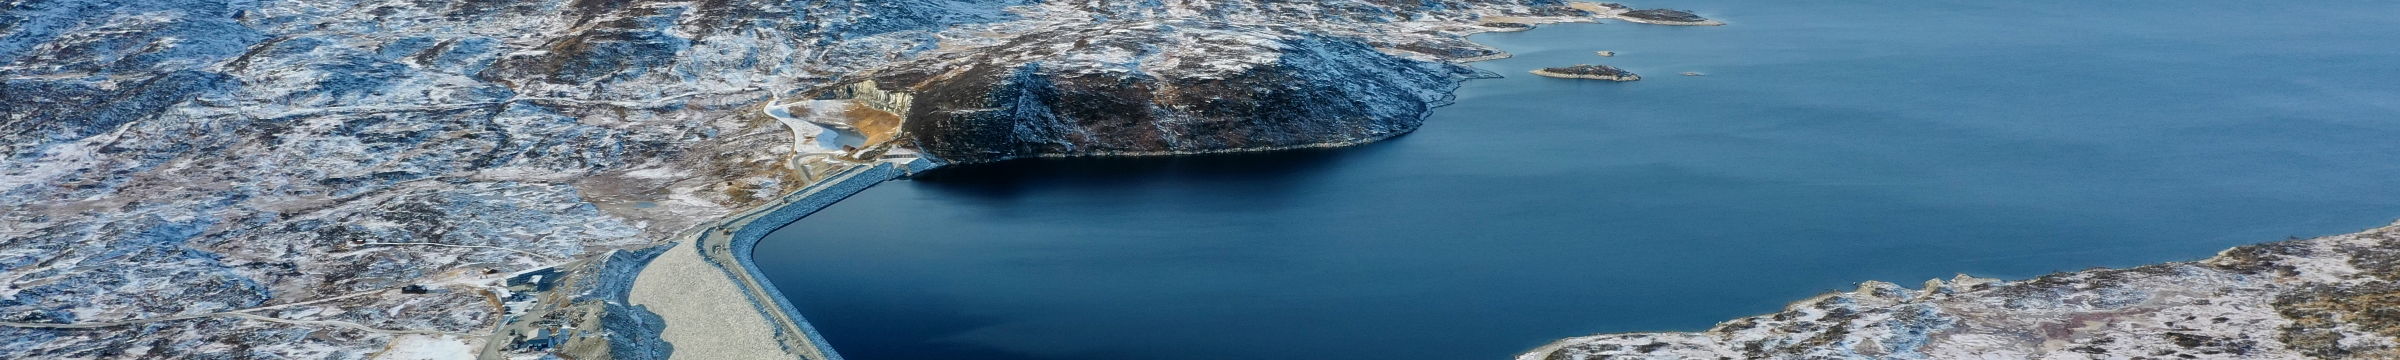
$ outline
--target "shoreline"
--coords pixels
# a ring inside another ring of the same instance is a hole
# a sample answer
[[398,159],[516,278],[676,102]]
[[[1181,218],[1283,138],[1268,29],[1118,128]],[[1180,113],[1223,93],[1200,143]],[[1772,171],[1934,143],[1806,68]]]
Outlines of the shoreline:
[[1451,61],[1463,64],[1486,61],[1512,58],[1514,54],[1503,51],[1495,54],[1482,56],[1455,59]]
[[1688,22],[1644,19],[1626,16],[1624,15],[1635,10],[1630,8],[1616,8],[1605,5],[1614,3],[1605,3],[1585,1],[1570,1],[1569,6],[1578,9],[1592,12],[1595,18],[1619,20],[1634,23],[1657,25],[1682,26],[1722,26],[1726,24],[1719,20],[1712,19]]
[[[627,303],[646,308],[664,324],[654,335],[673,347],[666,358],[841,360],[841,356],[805,318],[784,294],[760,273],[751,255],[757,243],[772,233],[829,206],[879,184],[943,166],[923,157],[901,162],[886,160],[848,166],[784,196],[775,203],[753,207],[692,228],[628,278],[610,279],[630,286]],[[1142,151],[1110,151],[1076,154],[1043,154],[978,162],[987,163],[1024,158],[1145,157],[1259,152],[1302,149],[1351,147],[1387,140],[1415,132],[1416,126],[1405,129],[1346,140],[1271,146],[1200,150]],[[1514,32],[1532,30],[1537,23],[1592,22],[1619,17],[1613,12],[1595,10],[1593,16],[1547,19],[1516,29],[1481,28],[1459,32],[1460,37],[1487,32]],[[1460,64],[1514,57],[1505,51],[1490,55],[1447,60]],[[1456,95],[1450,93],[1417,116],[1420,123],[1431,114],[1431,110],[1452,105]],[[1444,92],[1453,91],[1466,81],[1490,76],[1460,78]],[[770,116],[783,120],[789,115],[768,110]]]
[[[758,271],[750,250],[767,235],[786,225],[882,182],[903,177],[899,175],[884,177],[853,172],[855,167],[789,194],[778,204],[760,206],[699,228],[700,232],[674,244],[677,254],[689,242],[697,257],[724,274],[775,335],[774,340],[786,351],[781,358],[842,359],[781,292]],[[1640,332],[1598,334],[1559,339],[1515,355],[1516,360],[1541,360],[1572,346],[1604,342],[1613,339],[1636,337],[1645,343],[1626,343],[1628,349],[1646,344],[1699,344],[1716,342],[1708,336],[1738,319],[1721,323],[1706,331],[1644,333]],[[1068,155],[1049,154],[988,161],[995,162],[1021,158],[1164,156],[1269,151],[1308,148],[1334,148],[1373,143],[1413,132],[1413,128],[1366,138],[1282,146],[1185,151],[1150,151],[1102,152]],[[1794,312],[1817,303],[1890,292],[1883,282],[1864,281],[1858,290],[1828,292],[1787,303],[1784,308]],[[1963,278],[1933,281],[1922,290],[1902,290],[1929,294],[1969,289],[1989,282],[1999,284],[2037,281],[2042,278],[2011,280]],[[1549,72],[1536,69],[1532,74],[1553,78],[1628,81],[1639,80],[1639,75],[1613,76],[1585,75]],[[1724,25],[1715,21],[1678,23],[1650,21],[1603,14],[1600,18],[1616,18],[1630,22],[1659,25],[1707,26]],[[713,347],[679,355],[703,358],[739,358],[706,353],[723,349]],[[670,340],[725,337],[720,335],[661,335]],[[892,163],[879,163],[868,167],[873,170],[891,171]],[[2180,265],[2210,261],[2211,259],[2171,262],[2163,265]],[[717,313],[716,317],[748,317],[733,313]],[[1482,60],[1452,59],[1460,64]],[[774,226],[756,227],[762,219]],[[794,349],[808,350],[809,354],[790,352]],[[2229,252],[2257,245],[2236,246]],[[1492,56],[1505,58],[1510,54],[1503,52]],[[692,351],[693,347],[681,347],[677,350]],[[705,329],[715,331],[736,331],[732,329]],[[645,268],[643,278],[652,278]],[[675,320],[683,317],[661,315]],[[743,353],[755,357],[762,353]],[[1749,318],[1777,315],[1772,313]]]
[[1960,273],[1948,279],[1929,279],[1918,289],[1878,280],[1859,281],[1852,290],[1834,290],[1791,302],[1776,311],[1723,320],[1701,331],[1613,332],[1562,338],[1516,354],[1514,360],[1581,360],[1611,358],[1845,358],[1904,355],[1933,358],[1984,356],[2027,358],[2137,354],[2173,359],[2175,354],[2238,355],[2267,358],[2392,355],[2400,339],[2383,338],[2400,328],[2377,319],[2400,276],[2400,222],[2348,233],[2232,246],[2205,258],[2121,267],[2098,267],[2018,279],[1981,278]]
[[1620,15],[1608,15],[1609,18],[1635,23],[1657,25],[1680,26],[1722,26],[1726,23],[1716,20],[1706,20],[1694,22],[1688,22],[1657,20],[1644,19],[1624,16]]

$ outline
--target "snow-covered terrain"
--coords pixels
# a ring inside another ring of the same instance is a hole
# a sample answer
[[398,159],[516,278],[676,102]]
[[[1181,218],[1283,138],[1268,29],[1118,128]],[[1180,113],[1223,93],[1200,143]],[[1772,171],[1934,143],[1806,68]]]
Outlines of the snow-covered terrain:
[[[862,163],[925,156],[966,163],[1022,157],[1218,152],[1355,144],[1410,132],[1463,79],[1490,75],[1455,63],[1506,56],[1462,36],[1563,21],[1684,21],[1677,13],[1545,0],[1299,1],[769,0],[0,0],[0,251],[0,358],[661,358],[677,353],[660,330],[677,322],[627,301],[634,275],[677,240]],[[1914,291],[1883,284],[1802,302],[1786,313],[1739,320],[1705,333],[1609,335],[1571,340],[1528,357],[1907,357],[1981,353],[2062,357],[2169,356],[2392,356],[2395,247],[2388,228],[2346,237],[2245,247],[2204,262],[2067,274],[2019,282],[1964,279]]]
[[1645,359],[2259,359],[2336,358],[2381,359],[2400,357],[2400,252],[2400,224],[2354,234],[2244,246],[2198,261],[2060,273],[2017,282],[1967,277],[1927,281],[1919,290],[1873,280],[1852,291],[1828,294],[1790,304],[1783,312],[1730,320],[1703,332],[1608,334],[1567,339],[1519,356],[1521,360]]
[[[0,358],[328,358],[419,357],[465,346],[489,357],[565,353],[641,358],[667,355],[653,315],[625,303],[622,289],[648,254],[681,234],[820,180],[822,161],[929,153],[968,162],[1022,156],[1245,150],[1369,141],[1408,131],[1469,71],[1441,59],[1497,53],[1459,39],[1493,16],[1524,22],[1593,20],[1555,1],[1073,2],[931,0],[829,1],[12,0],[0,6],[0,256]],[[804,125],[760,111],[779,97],[862,105],[837,111],[810,108]],[[856,126],[863,140],[794,125]],[[1155,84],[1125,92],[1083,91],[1112,82]],[[1098,121],[1099,111],[1130,111],[1149,116]]]

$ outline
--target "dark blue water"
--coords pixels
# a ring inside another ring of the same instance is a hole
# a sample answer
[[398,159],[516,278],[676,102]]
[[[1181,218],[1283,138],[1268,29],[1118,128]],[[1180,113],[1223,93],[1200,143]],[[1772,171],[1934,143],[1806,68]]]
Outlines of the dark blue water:
[[[1950,1],[1888,0],[1847,2],[1705,1],[1635,4],[1695,9],[1733,26],[1559,25],[1476,38],[1519,55],[1477,65],[1510,77],[1470,82],[1416,134],[1351,149],[1201,157],[1026,161],[952,170],[935,178],[884,184],[786,228],[758,246],[758,264],[841,352],[853,360],[958,359],[1500,359],[1556,338],[1602,332],[1704,329],[1716,321],[1775,310],[1786,302],[1871,279],[1910,283],[1959,273],[2019,279],[2054,271],[2202,258],[2237,244],[2351,232],[2400,216],[2400,1]],[[1607,62],[1647,76],[1634,84],[1524,76],[1529,68]]]

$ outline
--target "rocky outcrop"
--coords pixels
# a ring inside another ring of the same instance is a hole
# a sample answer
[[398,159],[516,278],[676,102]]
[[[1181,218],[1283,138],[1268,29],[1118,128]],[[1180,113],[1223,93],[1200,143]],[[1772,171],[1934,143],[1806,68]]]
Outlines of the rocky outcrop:
[[1079,29],[1028,36],[1027,41],[1055,42],[1023,45],[1064,51],[1010,60],[1019,53],[1002,52],[979,53],[969,61],[938,63],[875,76],[878,83],[907,86],[897,90],[917,94],[907,108],[905,133],[913,146],[948,161],[975,162],[1034,156],[1161,154],[1236,151],[1347,145],[1390,137],[1415,129],[1429,109],[1447,103],[1449,89],[1477,72],[1449,64],[1415,61],[1379,52],[1360,41],[1299,34],[1279,34],[1188,26],[1142,25],[1131,27]]
[[1492,28],[1494,32],[1517,32],[1531,30],[1535,25],[1515,22],[1489,22],[1481,25]]
[[1620,16],[1637,19],[1662,22],[1696,23],[1710,20],[1685,10],[1661,9],[1631,10],[1620,15]]
[[1572,66],[1544,68],[1530,71],[1530,73],[1541,76],[1557,78],[1602,80],[1623,82],[1641,80],[1639,75],[1612,66],[1587,64],[1580,64]]
[[1601,16],[1630,22],[1660,25],[1709,26],[1725,25],[1724,23],[1716,20],[1709,19],[1686,10],[1662,9],[1642,9],[1638,10],[1622,4],[1614,3],[1576,3],[1575,8],[1590,11]]
[[502,324],[484,341],[492,345],[483,347],[477,356],[483,358],[521,358],[556,354],[561,357],[636,360],[666,359],[673,351],[673,346],[658,338],[665,322],[659,316],[645,308],[628,303],[631,279],[649,260],[669,249],[663,246],[632,251],[611,251],[603,255],[551,268],[517,274],[500,283],[508,291],[497,297],[507,311]]
[[1931,280],[1916,290],[1885,282],[1865,282],[1853,291],[1828,294],[1791,304],[1782,312],[1727,321],[1703,332],[1610,334],[1567,339],[1517,357],[1521,360],[1757,358],[1761,359],[2144,358],[2241,358],[2264,359],[2319,358],[2392,358],[2400,355],[2400,224],[2354,234],[2244,246],[2198,261],[2061,273],[2026,280],[2007,281],[1960,276],[1949,281]]
[[[1022,12],[1027,19],[1065,19],[1061,23],[1003,23],[918,60],[893,64],[814,93],[819,98],[844,98],[861,84],[873,84],[881,92],[908,93],[912,100],[893,115],[904,117],[905,144],[952,162],[982,162],[1039,156],[1136,155],[1263,150],[1346,145],[1386,138],[1414,130],[1427,110],[1445,104],[1458,80],[1489,75],[1444,61],[1486,59],[1502,52],[1463,41],[1462,34],[1521,29],[1527,23],[1589,20],[1588,13],[1557,3],[1523,4],[1481,1],[1449,1],[1436,4],[1326,5],[1234,2],[1147,7],[1099,7],[1053,4]],[[1519,27],[1492,27],[1483,17],[1506,18]],[[1212,14],[1217,17],[1191,18],[1183,14]]]

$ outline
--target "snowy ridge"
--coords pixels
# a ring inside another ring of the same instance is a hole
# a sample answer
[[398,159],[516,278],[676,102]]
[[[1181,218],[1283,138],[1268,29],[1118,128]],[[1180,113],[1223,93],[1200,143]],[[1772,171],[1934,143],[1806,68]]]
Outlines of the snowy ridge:
[[1960,276],[1948,281],[1931,280],[1918,290],[1878,281],[1862,282],[1857,290],[1828,294],[1794,303],[1781,312],[1726,321],[1704,332],[1608,334],[1566,339],[1516,357],[1523,360],[1744,358],[1749,359],[1910,359],[1997,358],[2020,359],[2173,358],[2387,358],[2400,355],[2400,324],[2389,314],[2400,286],[2400,224],[2352,234],[2238,247],[2204,260],[2120,269],[2098,269],[2054,274],[2018,282]]

